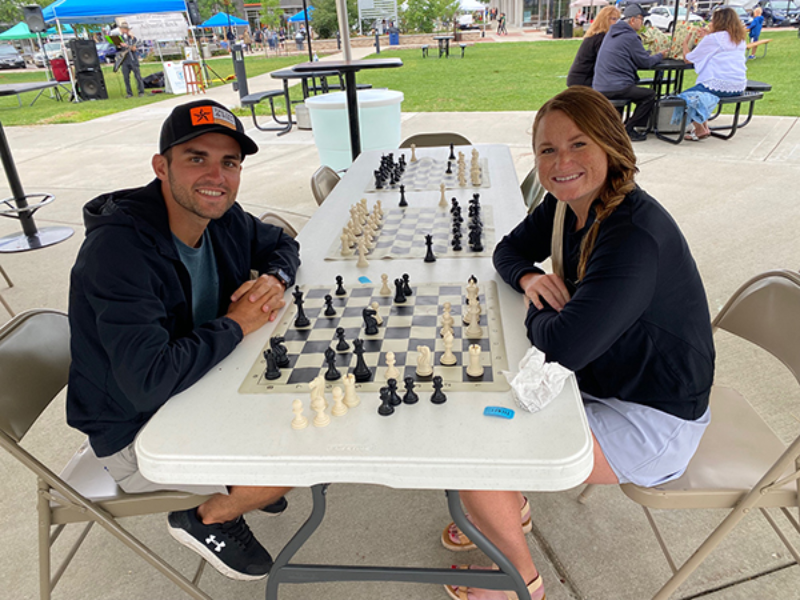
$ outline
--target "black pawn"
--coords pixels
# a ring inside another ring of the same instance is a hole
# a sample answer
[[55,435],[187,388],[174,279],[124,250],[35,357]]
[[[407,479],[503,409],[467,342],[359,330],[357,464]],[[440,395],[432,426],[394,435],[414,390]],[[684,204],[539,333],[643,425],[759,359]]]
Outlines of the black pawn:
[[395,406],[399,405],[403,402],[397,391],[397,380],[393,378],[389,378],[387,382],[390,398],[390,405]]
[[394,302],[399,304],[405,303],[407,299],[404,293],[404,283],[403,279],[395,279],[394,281],[396,289],[396,293],[394,298]]
[[324,315],[328,317],[336,316],[336,311],[332,304],[332,295],[328,294],[324,296],[325,308]]
[[347,294],[347,293],[343,285],[343,277],[337,274],[336,281],[337,287],[335,293],[336,296],[343,296]]
[[336,367],[336,351],[329,347],[325,351],[325,360],[327,364],[328,368],[325,374],[325,379],[328,381],[333,381],[337,380],[341,378],[341,374]]
[[450,151],[449,160],[456,160],[456,158],[454,150],[454,144],[450,144]]
[[353,370],[353,374],[357,382],[361,383],[369,381],[372,377],[372,373],[365,361],[363,355],[364,354],[363,341],[357,338],[353,342],[354,349],[357,359],[357,363],[355,369]]
[[267,349],[263,354],[267,364],[265,375],[266,380],[274,380],[280,378],[281,372],[277,365],[274,354],[271,349]]
[[449,160],[447,164],[446,174],[452,174],[452,168],[451,163]]
[[380,387],[380,394],[381,404],[378,409],[378,413],[383,416],[387,416],[392,415],[395,411],[394,407],[390,404],[390,395],[388,387]]
[[349,350],[350,346],[345,339],[345,329],[341,327],[338,327],[335,332],[336,338],[339,340],[336,346],[336,350],[340,352],[344,352]]
[[413,404],[417,403],[419,399],[417,394],[414,391],[415,384],[414,383],[414,379],[411,377],[407,377],[404,379],[405,387],[405,393],[402,399],[403,403],[408,404]]
[[403,292],[406,297],[412,296],[412,290],[410,284],[410,278],[408,273],[404,273],[402,276],[403,284]]
[[399,207],[406,207],[409,205],[408,204],[405,197],[405,187],[404,185],[400,185],[399,190],[400,188],[400,196]]
[[447,399],[445,394],[442,391],[443,381],[441,376],[438,375],[433,377],[433,383],[434,391],[431,397],[431,402],[435,404],[440,404],[445,403]]
[[436,257],[433,252],[433,239],[431,234],[426,234],[425,238],[425,242],[427,247],[426,255],[423,262],[430,263],[436,261]]

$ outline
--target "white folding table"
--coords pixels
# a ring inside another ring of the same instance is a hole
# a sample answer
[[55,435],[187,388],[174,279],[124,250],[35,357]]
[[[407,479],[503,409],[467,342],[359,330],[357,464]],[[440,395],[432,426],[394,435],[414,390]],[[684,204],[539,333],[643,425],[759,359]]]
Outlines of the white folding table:
[[[293,394],[239,394],[239,387],[271,335],[274,324],[247,336],[236,350],[188,390],[170,399],[142,430],[135,443],[141,469],[146,478],[163,483],[313,487],[314,506],[311,516],[279,555],[268,579],[267,600],[276,600],[278,584],[354,580],[411,581],[518,590],[521,599],[526,585],[508,560],[465,519],[457,490],[564,490],[582,483],[592,470],[592,441],[574,376],[569,378],[563,392],[539,413],[529,413],[517,407],[510,392],[448,393],[447,403],[434,406],[423,392],[417,405],[397,407],[396,414],[385,418],[376,413],[380,402],[376,393],[360,393],[362,403],[324,428],[291,429]],[[395,488],[448,490],[448,506],[457,525],[500,567],[500,571],[466,571],[462,570],[289,564],[290,559],[315,530],[324,517],[326,485],[338,482],[376,484]],[[370,207],[379,197],[385,209],[396,206],[400,195],[394,190],[366,193],[382,153],[365,151],[356,161],[299,235],[302,260],[298,284],[335,286],[335,275],[343,275],[346,287],[364,276],[377,283],[384,272],[392,279],[409,272],[412,282],[464,282],[474,273],[479,283],[496,280],[509,365],[513,371],[529,346],[523,323],[525,312],[523,299],[498,277],[489,258],[442,258],[431,264],[418,259],[372,260],[367,268],[359,269],[354,260],[332,261],[323,259],[349,218],[349,206],[367,196]],[[525,211],[510,151],[504,145],[479,145],[480,155],[488,160],[492,187],[480,189],[483,210],[493,210],[497,241],[524,217]],[[440,191],[405,192],[411,206],[436,206]],[[511,421],[482,415],[488,405],[512,408],[517,412]],[[474,191],[469,187],[447,191],[448,201],[455,196],[465,208]],[[447,157],[449,148],[416,149],[417,156]],[[287,292],[287,310],[296,311]],[[312,418],[305,395],[306,417]],[[460,148],[469,156],[470,148]]]

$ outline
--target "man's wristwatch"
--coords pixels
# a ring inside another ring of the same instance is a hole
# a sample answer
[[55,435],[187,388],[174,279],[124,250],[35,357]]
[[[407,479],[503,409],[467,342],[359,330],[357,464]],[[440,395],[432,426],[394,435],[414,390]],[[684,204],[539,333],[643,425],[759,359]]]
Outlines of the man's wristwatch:
[[279,280],[283,285],[285,289],[288,289],[291,279],[289,275],[283,270],[279,268],[271,268],[264,274],[272,276]]

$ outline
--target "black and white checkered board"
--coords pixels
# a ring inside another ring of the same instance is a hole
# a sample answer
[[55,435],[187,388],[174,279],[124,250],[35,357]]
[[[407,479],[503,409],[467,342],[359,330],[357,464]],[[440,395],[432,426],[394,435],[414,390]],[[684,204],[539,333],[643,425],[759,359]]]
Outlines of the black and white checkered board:
[[[324,317],[324,295],[334,293],[335,287],[302,287],[305,294],[304,309],[311,322],[310,327],[300,330],[293,325],[297,310],[290,306],[273,334],[284,336],[292,366],[282,369],[281,378],[269,381],[264,378],[266,364],[261,352],[240,388],[240,393],[286,393],[309,394],[308,382],[327,371],[324,355],[326,348],[336,346],[335,328],[344,327],[351,349],[344,353],[337,353],[337,367],[343,376],[355,369],[356,357],[352,350],[352,342],[357,336],[364,340],[364,358],[373,373],[372,381],[356,384],[358,390],[377,393],[385,384],[385,352],[393,351],[401,380],[409,376],[415,379],[417,391],[432,391],[432,376],[424,379],[416,376],[417,346],[429,346],[434,356],[434,375],[442,375],[445,391],[504,391],[510,389],[506,379],[500,372],[508,368],[495,281],[480,283],[481,321],[484,336],[479,340],[467,340],[461,316],[466,299],[465,286],[458,284],[430,284],[412,285],[413,294],[405,304],[394,304],[392,296],[379,295],[380,284],[360,284],[347,288],[348,296],[334,297],[333,304],[338,314],[334,317]],[[454,321],[454,352],[459,362],[449,368],[438,363],[444,351],[439,322],[445,302],[451,302]],[[374,301],[378,301],[383,322],[376,336],[365,336],[361,309]],[[484,375],[478,379],[467,376],[468,348],[472,343],[481,345]],[[344,383],[340,380],[325,383],[327,391]]]
[[[465,156],[465,173],[466,183],[463,187],[459,185],[456,161],[451,161],[451,174],[447,174],[447,155],[450,150],[443,150],[445,158],[441,160],[430,157],[423,157],[414,162],[408,162],[405,170],[399,182],[392,186],[387,183],[382,190],[376,190],[374,176],[366,189],[367,192],[383,191],[388,189],[399,190],[399,185],[404,185],[406,192],[415,191],[440,190],[441,183],[445,183],[446,189],[474,189],[491,187],[489,178],[488,159],[482,158],[478,159],[481,176],[481,185],[476,187],[472,185],[470,173],[470,156]],[[405,159],[407,160],[411,157],[409,152]]]
[[[452,249],[451,240],[452,218],[449,208],[431,207],[415,207],[395,208],[385,211],[383,227],[380,229],[375,248],[367,253],[368,260],[377,259],[410,258],[424,258],[426,254],[425,234],[433,234],[433,251],[437,258],[460,258],[491,257],[494,250],[495,242],[492,205],[481,203],[481,214],[483,221],[483,251],[475,252],[469,248],[467,223],[462,223],[462,250],[457,252]],[[346,257],[341,255],[342,240],[338,236],[326,255],[324,260],[358,260],[358,252]],[[466,202],[461,204],[465,216],[468,209]]]

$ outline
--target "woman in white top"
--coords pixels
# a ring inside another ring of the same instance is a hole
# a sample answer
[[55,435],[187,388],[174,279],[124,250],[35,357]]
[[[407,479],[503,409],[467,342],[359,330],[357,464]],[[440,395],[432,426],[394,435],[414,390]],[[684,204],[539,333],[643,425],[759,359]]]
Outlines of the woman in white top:
[[702,29],[702,40],[690,53],[688,47],[688,36],[684,40],[684,54],[686,63],[693,63],[697,74],[697,84],[680,94],[687,100],[688,121],[692,122],[693,128],[687,135],[687,139],[697,140],[710,136],[707,121],[720,98],[738,95],[745,90],[747,80],[745,50],[746,30],[733,8],[720,8],[714,12],[708,29]]

